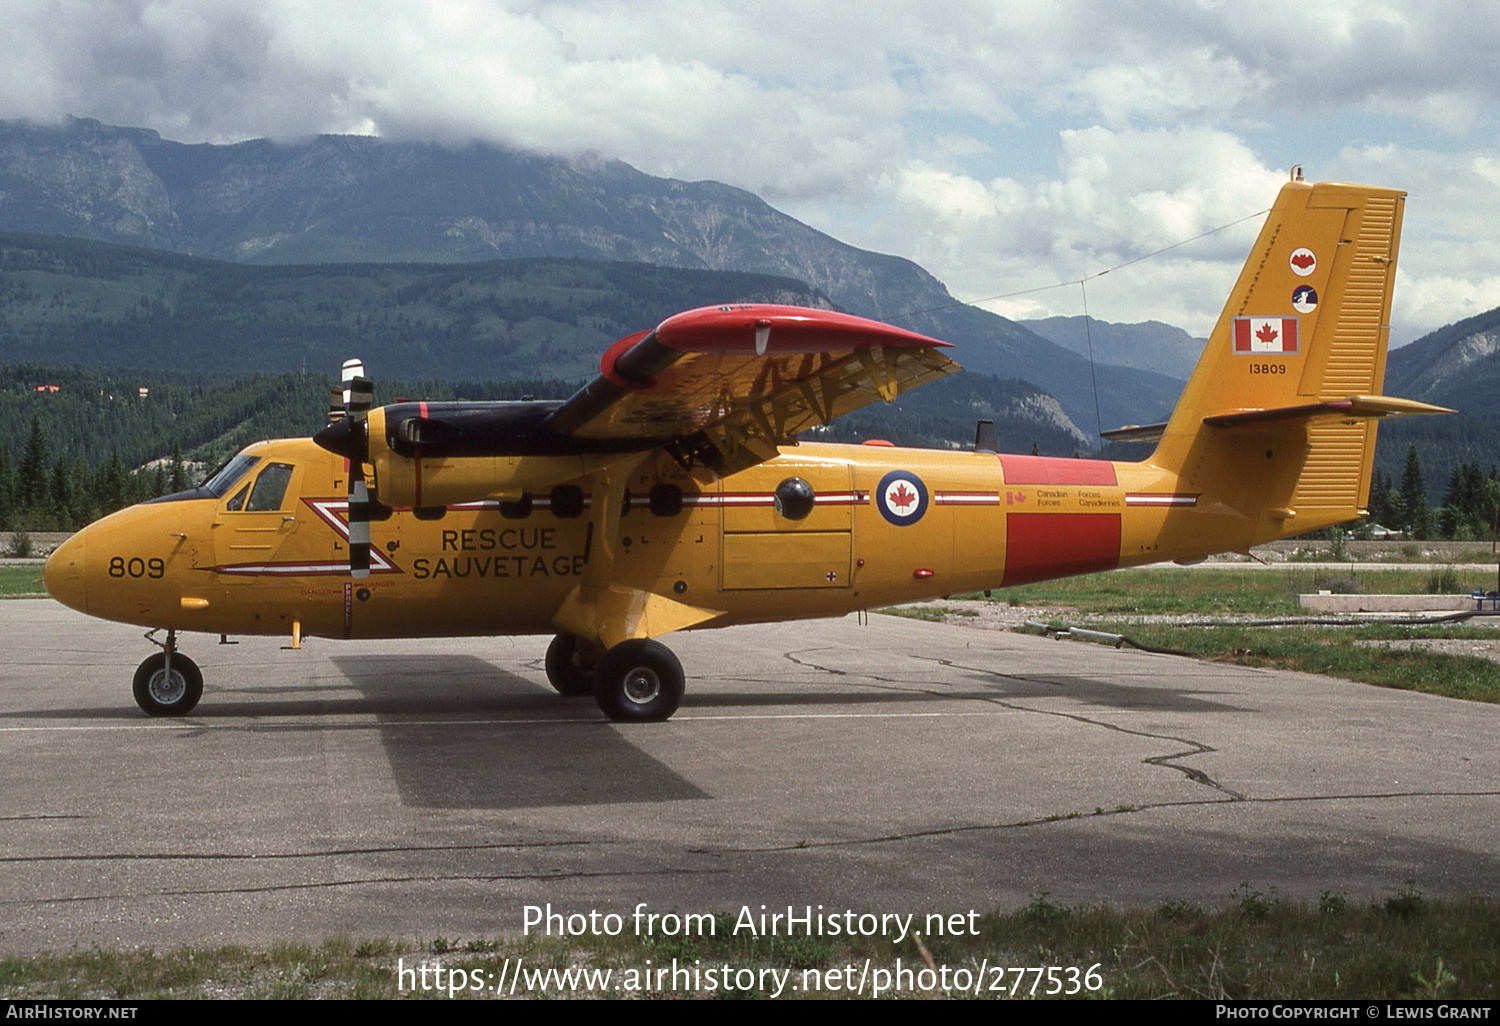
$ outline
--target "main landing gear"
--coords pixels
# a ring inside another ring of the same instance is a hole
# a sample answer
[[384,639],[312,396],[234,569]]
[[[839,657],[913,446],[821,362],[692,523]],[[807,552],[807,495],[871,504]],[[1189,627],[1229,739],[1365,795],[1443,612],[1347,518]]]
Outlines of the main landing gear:
[[562,695],[580,695],[592,693],[599,708],[612,720],[618,722],[649,722],[667,720],[679,707],[685,688],[685,676],[678,658],[661,643],[646,639],[628,640],[604,651],[575,636],[564,634],[556,637],[549,647],[545,663],[549,683]]
[[151,716],[185,716],[199,703],[203,688],[203,674],[192,660],[176,651],[175,631],[169,630],[166,643],[152,641],[161,646],[162,651],[149,657],[138,667],[133,680],[134,697],[141,709]]
[[546,653],[545,668],[548,680],[559,694],[569,697],[589,696],[593,694],[596,665],[604,649],[572,634],[560,634],[555,636]]

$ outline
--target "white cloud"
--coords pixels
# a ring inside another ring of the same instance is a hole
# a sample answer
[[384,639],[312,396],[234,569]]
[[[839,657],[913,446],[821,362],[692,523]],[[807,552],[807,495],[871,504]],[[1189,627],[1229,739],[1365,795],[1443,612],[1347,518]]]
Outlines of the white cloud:
[[[959,298],[970,300],[1081,279],[1132,261],[1268,207],[1286,174],[1265,168],[1242,142],[1225,133],[1202,129],[1122,131],[1095,128],[1062,133],[1062,160],[1057,176],[1030,182],[1002,176],[985,182],[954,171],[914,161],[890,176],[879,196],[892,215],[887,221],[850,224],[844,233],[875,249],[905,252],[938,274]],[[1093,315],[1116,322],[1159,318],[1204,333],[1216,316],[1259,223],[1255,220],[1087,282]],[[1025,294],[986,305],[1010,317],[1081,313],[1078,288]]]
[[[1445,304],[1492,303],[1499,262],[1485,224],[1448,213],[1485,200],[1500,163],[1493,112],[1500,107],[1500,21],[1465,1],[1277,0],[1248,5],[1219,0],[1062,0],[1047,5],[874,0],[858,5],[692,0],[220,0],[101,0],[88,4],[11,0],[0,6],[0,116],[56,119],[70,113],[154,128],[187,142],[348,131],[454,142],[478,139],[566,154],[598,150],[656,174],[721,180],[753,190],[849,241],[916,258],[967,296],[1089,273],[1267,205],[1284,173],[1267,165],[1302,158],[1317,176],[1336,163],[1392,181],[1446,152],[1457,177],[1442,189],[1452,244],[1428,243],[1415,195],[1406,251],[1412,325],[1443,323]],[[1226,233],[1098,282],[1113,319],[1174,315],[1200,331],[1243,252],[1244,233]],[[1387,162],[1338,153],[1356,139]]]
[[1393,322],[1393,340],[1399,344],[1444,325],[1500,306],[1500,162],[1494,153],[1416,151],[1393,146],[1367,146],[1346,149],[1339,154],[1335,172],[1343,179],[1392,185],[1408,191]]

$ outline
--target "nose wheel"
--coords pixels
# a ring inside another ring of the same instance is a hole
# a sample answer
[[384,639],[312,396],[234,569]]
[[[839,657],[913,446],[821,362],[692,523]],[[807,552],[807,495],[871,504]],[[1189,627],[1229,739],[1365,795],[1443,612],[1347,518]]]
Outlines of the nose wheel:
[[685,681],[683,669],[675,654],[657,641],[636,639],[623,642],[607,650],[599,659],[594,671],[593,691],[597,705],[612,720],[618,722],[646,722],[667,720],[677,709],[684,693]]
[[164,651],[153,654],[144,660],[135,673],[133,683],[134,697],[141,709],[151,716],[185,716],[199,703],[203,688],[202,673],[193,661],[180,653]]

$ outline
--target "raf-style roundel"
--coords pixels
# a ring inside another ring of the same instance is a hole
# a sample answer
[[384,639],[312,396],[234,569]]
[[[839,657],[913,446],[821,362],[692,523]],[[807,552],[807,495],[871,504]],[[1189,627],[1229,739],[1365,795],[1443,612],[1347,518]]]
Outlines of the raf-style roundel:
[[897,526],[909,526],[917,522],[924,514],[929,501],[929,494],[927,488],[918,476],[909,471],[897,470],[889,473],[882,478],[875,492],[876,504],[884,519]]

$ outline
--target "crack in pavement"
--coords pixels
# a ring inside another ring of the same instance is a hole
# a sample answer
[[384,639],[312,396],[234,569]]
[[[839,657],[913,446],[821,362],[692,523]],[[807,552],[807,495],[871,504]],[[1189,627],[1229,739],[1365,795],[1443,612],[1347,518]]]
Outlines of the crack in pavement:
[[85,814],[16,814],[18,815],[0,816],[0,822],[48,821],[53,820],[83,820],[95,818],[94,816]]
[[304,883],[272,884],[258,886],[204,889],[149,891],[47,898],[13,899],[0,901],[0,906],[73,904],[81,902],[267,893],[329,889],[371,885],[467,882],[488,883],[507,881],[547,880],[552,881],[620,877],[630,878],[722,875],[731,871],[718,869],[698,870],[674,870],[652,871],[618,871],[551,873],[424,875],[379,877]]
[[754,854],[864,846],[978,832],[1008,830],[1042,826],[1084,819],[1111,817],[1167,809],[1214,806],[1333,802],[1419,798],[1445,798],[1500,797],[1500,791],[1410,791],[1332,795],[1286,796],[1263,798],[1245,798],[1234,801],[1226,799],[1208,799],[1152,803],[1084,813],[1080,812],[992,824],[976,824],[923,830],[877,836],[748,848],[687,848],[688,853],[701,855]]
[[569,840],[570,841],[491,843],[442,845],[414,845],[337,849],[304,852],[264,853],[209,852],[205,853],[125,853],[13,856],[0,856],[0,864],[101,861],[266,861],[388,854],[480,851],[522,851],[552,848],[615,844],[615,841]]
[[[914,682],[862,672],[854,673],[823,666],[796,658],[800,654],[806,655],[828,649],[807,649],[782,653],[784,657],[801,667],[840,676],[853,676],[876,682],[873,687],[888,685],[888,689],[914,692],[963,701],[975,701],[1025,713],[1062,718],[1136,737],[1173,742],[1188,746],[1188,750],[1144,759],[1143,763],[1177,771],[1193,782],[1220,792],[1230,801],[1245,801],[1246,796],[1216,781],[1205,772],[1194,767],[1175,765],[1176,760],[1219,751],[1213,747],[1189,738],[1128,728],[1079,714],[1055,710],[1038,709],[1004,700],[997,696],[951,695]],[[949,659],[913,655],[914,659],[936,663],[943,666],[1003,679],[1034,684],[1046,682],[1019,675],[1001,673],[987,668],[967,666]]]

